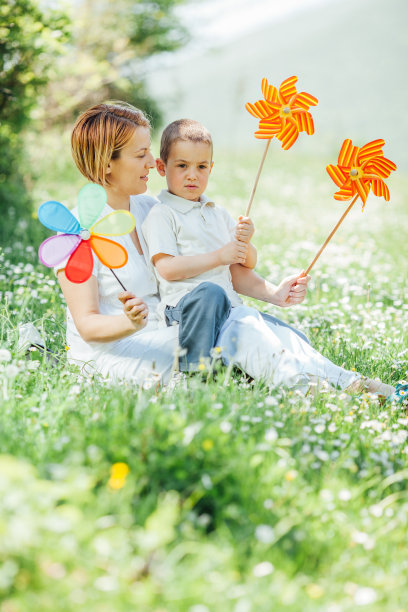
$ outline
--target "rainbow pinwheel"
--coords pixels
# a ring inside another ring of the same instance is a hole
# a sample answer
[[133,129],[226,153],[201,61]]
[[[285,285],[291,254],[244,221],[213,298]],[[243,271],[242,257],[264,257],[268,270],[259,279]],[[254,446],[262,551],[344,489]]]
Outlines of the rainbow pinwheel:
[[275,136],[281,141],[283,150],[288,150],[296,141],[300,132],[304,131],[311,136],[314,132],[314,125],[312,116],[309,111],[310,107],[318,104],[317,98],[305,92],[297,92],[295,85],[298,77],[292,76],[283,81],[278,89],[268,83],[266,78],[262,78],[262,92],[265,98],[254,103],[248,103],[244,106],[254,117],[259,118],[259,129],[255,134],[255,138],[268,140],[261,160],[246,211],[248,217],[259,179],[271,140]]
[[317,98],[305,92],[297,92],[295,85],[298,77],[292,76],[283,81],[279,88],[269,85],[266,78],[262,78],[262,92],[265,100],[259,100],[253,104],[248,103],[244,106],[253,116],[260,119],[259,129],[254,136],[259,139],[270,139],[276,136],[282,143],[282,148],[287,151],[298,138],[300,132],[304,131],[311,136],[314,132],[314,125],[312,115],[308,112],[310,107],[318,104]]
[[119,236],[131,232],[135,226],[133,215],[128,211],[116,210],[99,219],[101,213],[107,202],[106,192],[102,186],[95,184],[88,184],[81,189],[78,195],[78,211],[79,221],[64,205],[57,201],[49,201],[42,204],[38,212],[38,218],[45,227],[61,233],[45,240],[39,247],[39,257],[42,263],[48,267],[57,266],[69,257],[65,267],[65,274],[68,280],[75,283],[82,283],[89,279],[93,270],[93,251],[102,263],[110,268],[115,277],[112,268],[119,268],[125,265],[128,259],[127,251],[123,246],[105,237],[108,236]]
[[370,189],[372,189],[373,194],[389,201],[390,195],[389,190],[383,179],[388,177],[397,167],[395,163],[384,157],[382,148],[385,144],[384,140],[378,139],[370,142],[360,148],[353,145],[351,139],[346,139],[341,148],[336,166],[331,164],[326,167],[328,173],[335,183],[340,189],[334,194],[334,198],[341,201],[353,199],[331,232],[307,269],[304,275],[308,274],[340,225],[351,209],[356,201],[360,197],[362,201],[362,211],[364,209]]
[[347,200],[358,194],[363,202],[363,211],[370,188],[375,196],[384,197],[387,202],[390,198],[389,190],[383,179],[388,177],[392,171],[396,171],[396,165],[384,156],[382,149],[386,141],[380,139],[372,141],[360,148],[353,145],[351,139],[346,139],[341,148],[336,166],[329,164],[326,169],[329,175],[340,189],[334,195],[335,200]]

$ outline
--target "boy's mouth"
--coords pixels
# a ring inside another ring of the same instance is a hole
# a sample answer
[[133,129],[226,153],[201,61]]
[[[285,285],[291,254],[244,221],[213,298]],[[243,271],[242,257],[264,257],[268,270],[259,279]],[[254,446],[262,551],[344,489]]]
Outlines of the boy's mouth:
[[198,188],[198,185],[195,185],[190,184],[186,185],[186,188],[189,189],[194,189]]

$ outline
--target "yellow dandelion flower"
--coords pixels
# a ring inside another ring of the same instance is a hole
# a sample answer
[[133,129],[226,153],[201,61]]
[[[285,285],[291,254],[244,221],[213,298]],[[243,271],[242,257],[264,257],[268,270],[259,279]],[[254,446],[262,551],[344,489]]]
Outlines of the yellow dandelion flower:
[[297,475],[297,471],[295,470],[289,470],[285,475],[285,479],[290,482],[296,479]]
[[110,477],[108,481],[108,485],[111,489],[116,490],[123,488],[126,482],[126,478],[130,471],[129,466],[125,463],[121,462],[117,462],[111,466],[110,473]]
[[113,464],[110,471],[111,477],[111,478],[118,479],[125,479],[129,473],[130,472],[130,468],[129,467],[126,463],[122,462],[116,462],[118,463]]
[[115,479],[111,477],[108,481],[108,485],[111,489],[118,490],[122,488],[125,484],[126,481],[125,478],[119,479]]
[[213,448],[214,444],[214,442],[210,439],[205,439],[202,443],[202,447],[205,451],[209,451]]

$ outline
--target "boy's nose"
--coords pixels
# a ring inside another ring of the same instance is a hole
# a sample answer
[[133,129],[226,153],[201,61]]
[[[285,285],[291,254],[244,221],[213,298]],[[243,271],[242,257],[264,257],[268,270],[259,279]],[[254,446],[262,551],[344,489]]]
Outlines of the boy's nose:
[[187,173],[187,178],[190,179],[196,179],[196,173],[194,168],[189,168],[188,172]]

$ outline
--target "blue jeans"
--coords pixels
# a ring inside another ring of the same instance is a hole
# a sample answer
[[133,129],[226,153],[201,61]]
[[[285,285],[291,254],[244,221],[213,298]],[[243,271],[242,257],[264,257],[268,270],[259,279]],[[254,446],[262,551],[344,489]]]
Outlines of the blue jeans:
[[211,358],[211,349],[215,346],[219,332],[231,312],[231,304],[226,293],[219,285],[209,282],[203,282],[186,295],[174,307],[166,306],[165,315],[167,327],[175,323],[179,324],[179,343],[181,348],[186,349],[187,353],[179,358],[179,367],[181,371],[196,370],[201,358],[207,359]]

